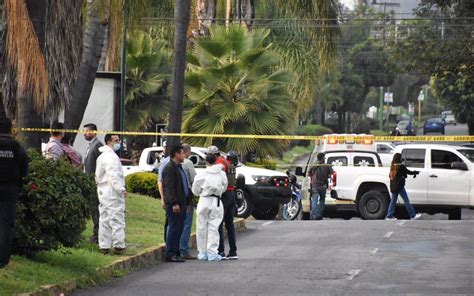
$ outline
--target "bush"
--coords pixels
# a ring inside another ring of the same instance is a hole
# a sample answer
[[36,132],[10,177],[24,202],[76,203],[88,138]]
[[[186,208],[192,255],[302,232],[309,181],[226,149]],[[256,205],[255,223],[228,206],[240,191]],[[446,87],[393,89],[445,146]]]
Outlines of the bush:
[[[314,136],[321,136],[325,134],[330,134],[334,132],[329,128],[325,126],[312,124],[310,125],[305,125],[297,126],[295,130],[295,134],[297,135]],[[298,144],[296,145],[305,147],[309,146],[310,142],[309,140],[299,140]]]
[[155,198],[160,198],[160,194],[158,190],[157,183],[157,175],[153,173],[145,172],[139,172],[128,175],[125,179],[127,192],[135,193],[145,195],[151,196]]
[[89,207],[90,201],[97,196],[96,186],[93,177],[86,174],[71,165],[65,160],[55,161],[47,160],[36,151],[27,151],[30,158],[29,173],[22,188],[17,208],[17,219],[13,249],[14,253],[29,256],[41,251],[56,249],[62,246],[71,247],[76,245],[81,239],[81,235],[86,226],[86,220],[90,215]]

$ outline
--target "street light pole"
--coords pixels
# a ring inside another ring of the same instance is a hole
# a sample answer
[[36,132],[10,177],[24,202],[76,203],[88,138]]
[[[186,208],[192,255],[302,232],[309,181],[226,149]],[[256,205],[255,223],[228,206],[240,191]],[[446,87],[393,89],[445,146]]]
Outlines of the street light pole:
[[379,114],[378,112],[379,120],[379,130],[383,130],[383,115],[384,97],[384,88],[382,85],[380,88],[379,109]]

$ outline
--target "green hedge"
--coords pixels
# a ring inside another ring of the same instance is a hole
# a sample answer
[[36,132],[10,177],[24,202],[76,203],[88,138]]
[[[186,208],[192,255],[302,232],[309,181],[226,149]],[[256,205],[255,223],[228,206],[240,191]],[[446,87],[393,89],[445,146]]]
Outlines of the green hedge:
[[147,172],[138,172],[128,175],[125,179],[127,192],[135,193],[139,194],[146,195],[156,198],[160,198],[160,194],[157,185],[157,175],[153,173]]
[[13,253],[30,256],[40,251],[57,249],[62,246],[71,247],[76,245],[81,239],[81,235],[86,226],[86,221],[90,213],[89,206],[92,199],[97,197],[96,185],[93,177],[72,166],[65,160],[54,161],[46,159],[36,151],[30,150],[28,154],[30,159],[28,176],[21,192],[17,208],[17,214],[15,234],[13,246]]
[[[325,134],[330,134],[334,132],[329,128],[325,126],[312,124],[308,124],[310,125],[300,125],[295,128],[295,134],[297,135],[314,136],[321,136]],[[299,140],[297,144],[295,145],[299,146],[303,146],[305,147],[309,146],[310,142],[309,140]]]
[[275,161],[271,160],[262,160],[260,159],[255,162],[256,163],[251,162],[247,162],[246,165],[252,167],[260,168],[264,168],[272,170],[276,170],[277,166],[277,164]]

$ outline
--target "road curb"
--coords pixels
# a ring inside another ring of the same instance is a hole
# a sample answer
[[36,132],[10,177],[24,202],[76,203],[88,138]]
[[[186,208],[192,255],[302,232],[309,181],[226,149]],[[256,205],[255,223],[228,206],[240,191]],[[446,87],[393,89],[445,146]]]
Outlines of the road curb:
[[[160,245],[148,248],[135,255],[120,258],[111,264],[96,269],[96,274],[102,279],[98,282],[96,282],[89,276],[84,275],[79,278],[58,284],[54,285],[45,285],[35,292],[19,294],[21,296],[54,296],[71,293],[76,290],[81,288],[92,287],[106,281],[115,276],[121,275],[147,267],[153,266],[162,262],[164,259],[165,244],[160,244]],[[234,220],[234,224],[237,232],[242,232],[247,230],[245,222],[245,219],[239,218]],[[192,233],[190,240],[190,244],[191,248],[196,248],[196,234]]]

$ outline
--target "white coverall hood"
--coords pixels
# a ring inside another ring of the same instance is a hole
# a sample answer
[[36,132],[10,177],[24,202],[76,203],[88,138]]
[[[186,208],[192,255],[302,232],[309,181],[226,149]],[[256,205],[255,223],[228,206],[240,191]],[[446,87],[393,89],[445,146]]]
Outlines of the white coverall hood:
[[219,234],[218,230],[219,226],[222,222],[223,216],[223,206],[219,199],[223,193],[227,190],[228,181],[226,175],[222,169],[222,165],[213,165],[198,173],[194,180],[192,190],[195,195],[200,195],[199,202],[197,208],[197,236],[198,260],[219,261],[222,257],[218,254],[219,238]]
[[97,160],[96,172],[96,180],[98,185],[99,209],[99,247],[102,249],[109,249],[112,245],[116,248],[125,248],[125,201],[124,197],[125,187],[125,180],[121,163],[119,158],[110,146],[103,146],[98,149],[101,153]]

